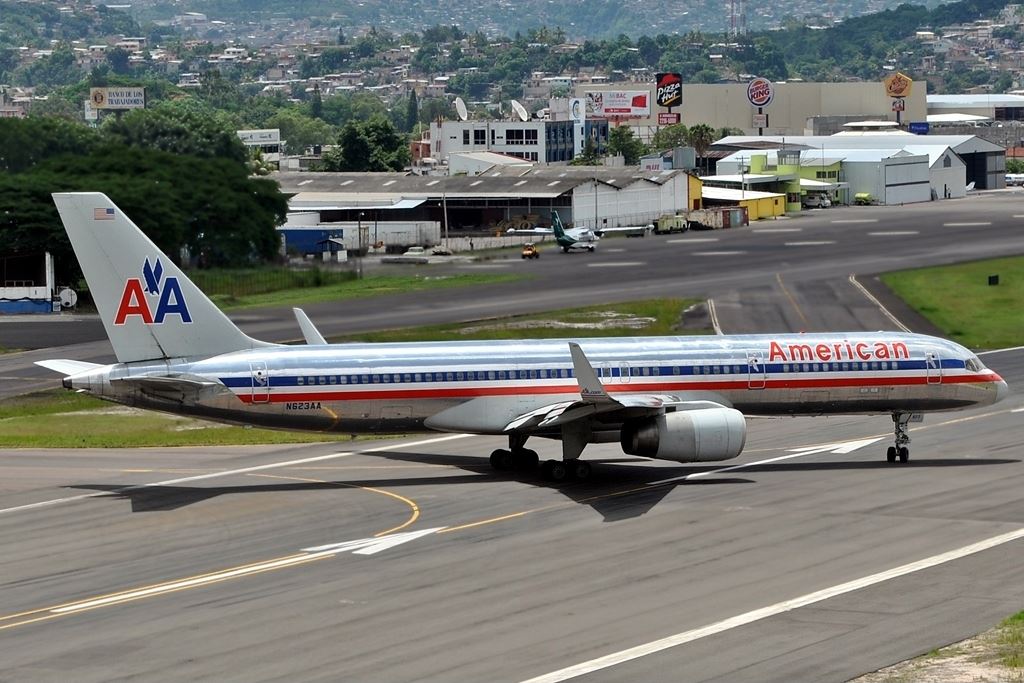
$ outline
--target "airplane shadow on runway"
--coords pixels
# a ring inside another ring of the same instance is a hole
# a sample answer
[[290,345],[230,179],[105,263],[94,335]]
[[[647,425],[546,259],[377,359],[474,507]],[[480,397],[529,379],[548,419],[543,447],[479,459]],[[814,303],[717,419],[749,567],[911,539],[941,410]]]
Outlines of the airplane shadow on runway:
[[[479,457],[390,451],[375,456],[394,461],[445,466],[465,473],[422,477],[401,477],[209,487],[172,485],[128,486],[113,484],[78,484],[67,488],[106,492],[113,497],[131,502],[133,512],[170,511],[226,495],[334,490],[367,487],[397,489],[416,486],[473,485],[496,479],[555,489],[574,502],[592,507],[607,523],[635,518],[647,513],[678,487],[757,483],[753,479],[724,475],[683,480],[678,478],[728,467],[728,463],[672,468],[661,466],[645,466],[643,460],[616,458],[587,460],[594,465],[592,477],[586,482],[551,483],[541,478],[538,472],[511,471],[496,472]],[[1021,461],[1012,459],[918,459],[905,464],[892,464],[879,460],[769,463],[742,468],[744,473],[891,469],[897,471],[907,468],[937,468],[1009,464]],[[666,483],[651,483],[674,478]]]

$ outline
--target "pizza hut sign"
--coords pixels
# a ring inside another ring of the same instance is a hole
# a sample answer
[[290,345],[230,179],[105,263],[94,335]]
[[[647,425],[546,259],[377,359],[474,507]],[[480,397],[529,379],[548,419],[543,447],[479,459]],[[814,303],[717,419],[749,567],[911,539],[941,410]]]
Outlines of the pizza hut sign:
[[656,73],[657,87],[656,102],[659,106],[669,108],[681,105],[682,101],[681,87],[682,83],[681,74],[677,73]]
[[763,107],[767,106],[772,102],[774,95],[773,85],[769,79],[758,77],[749,82],[747,88],[747,94],[748,100],[753,107]]

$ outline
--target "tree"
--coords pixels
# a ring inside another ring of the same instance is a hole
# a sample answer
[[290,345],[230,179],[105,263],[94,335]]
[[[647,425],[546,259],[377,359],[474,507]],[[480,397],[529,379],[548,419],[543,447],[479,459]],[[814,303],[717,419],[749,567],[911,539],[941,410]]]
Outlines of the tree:
[[405,121],[405,131],[411,131],[416,125],[419,120],[419,110],[416,93],[414,89],[412,89],[407,101]]
[[52,157],[64,154],[79,154],[88,155],[100,141],[100,136],[96,131],[82,124],[55,117],[41,117],[31,116],[25,119],[13,118],[0,118],[0,140],[5,141],[0,147],[0,172],[19,173],[27,170]]
[[295,109],[282,109],[265,121],[267,127],[280,129],[282,139],[285,143],[285,151],[289,154],[303,154],[307,148],[316,145],[329,144],[335,137],[335,128],[323,121],[305,115]]
[[227,159],[202,158],[116,144],[95,146],[87,153],[71,153],[54,156],[20,173],[0,173],[0,243],[14,253],[33,253],[48,250],[56,256],[60,280],[67,282],[78,279],[77,265],[49,194],[55,191],[105,191],[163,251],[174,257],[186,246],[192,254],[202,254],[209,265],[245,264],[253,258],[273,259],[280,243],[274,226],[284,221],[288,203],[273,180],[249,178],[246,167]]
[[688,144],[688,130],[685,124],[679,123],[662,128],[655,133],[651,143],[652,150],[662,150],[671,149]]
[[573,159],[569,164],[576,166],[585,166],[596,165],[599,159],[595,142],[591,136],[586,136],[581,154]]
[[698,157],[703,157],[707,150],[715,140],[715,131],[708,124],[702,123],[693,126],[689,128],[687,139],[689,143],[695,150]]
[[410,161],[409,149],[405,138],[396,131],[390,120],[383,116],[375,116],[364,122],[350,121],[342,130],[338,140],[338,147],[324,154],[323,162],[325,171],[367,171],[374,172],[403,170]]
[[115,47],[106,52],[106,59],[107,63],[114,72],[120,74],[127,74],[130,70],[130,53],[122,47]]
[[238,123],[229,115],[212,110],[199,102],[184,100],[163,103],[154,108],[133,110],[118,118],[108,117],[103,124],[103,130],[108,138],[130,146],[157,149],[178,154],[229,159],[243,165],[248,159],[247,151],[237,136]]
[[646,147],[634,134],[632,129],[627,126],[618,126],[610,129],[607,148],[610,155],[616,155],[621,154],[624,158],[626,166],[636,165],[639,161],[640,156],[646,152]]
[[314,87],[313,95],[310,104],[310,114],[313,119],[321,119],[323,115],[323,104],[319,84],[318,82]]

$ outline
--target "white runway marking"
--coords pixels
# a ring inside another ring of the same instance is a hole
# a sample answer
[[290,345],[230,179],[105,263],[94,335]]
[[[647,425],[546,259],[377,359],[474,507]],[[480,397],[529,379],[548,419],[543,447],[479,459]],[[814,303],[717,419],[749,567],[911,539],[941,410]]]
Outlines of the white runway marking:
[[810,605],[959,559],[1024,538],[1024,527],[981,541],[883,571],[751,611],[704,626],[643,644],[530,679],[523,683],[556,683],[608,668],[652,654]]
[[919,231],[908,230],[904,231],[897,231],[886,231],[872,232],[866,233],[870,236],[903,236],[918,235]]
[[625,261],[621,262],[595,263],[586,264],[589,267],[595,268],[608,267],[633,267],[645,265],[647,264],[645,262],[635,261]]
[[785,242],[784,246],[796,247],[803,246],[822,246],[835,244],[837,242],[826,240],[820,241],[805,241]]
[[728,256],[745,254],[747,252],[739,250],[734,251],[715,251],[693,252],[693,256]]
[[605,248],[601,250],[605,253],[618,253],[626,251],[625,249],[621,248]]
[[832,224],[850,224],[873,223],[877,223],[879,219],[840,219],[831,221]]
[[753,229],[751,232],[758,234],[789,233],[802,231],[802,228],[763,228],[759,229]]
[[697,238],[686,238],[665,240],[668,244],[688,244],[701,243],[716,242],[720,239],[716,237],[699,237]]
[[1019,219],[1024,218],[1024,214],[1016,214],[1011,217]]
[[412,442],[406,442],[364,450],[341,452],[307,458],[279,462],[231,470],[227,470],[144,484],[129,485],[110,491],[102,491],[27,504],[8,508],[0,509],[0,514],[18,512],[86,499],[119,494],[124,492],[152,487],[167,486],[190,482],[280,468],[347,457],[353,455],[392,451],[407,447],[418,447],[471,436],[467,434],[455,434]]
[[851,274],[848,279],[851,284],[856,288],[870,301],[879,308],[882,313],[886,317],[901,330],[910,334],[911,330],[897,318],[872,294],[860,283],[857,280],[855,275]]
[[978,222],[951,222],[941,224],[945,227],[966,227],[987,226],[991,225],[991,222],[986,222],[980,221]]

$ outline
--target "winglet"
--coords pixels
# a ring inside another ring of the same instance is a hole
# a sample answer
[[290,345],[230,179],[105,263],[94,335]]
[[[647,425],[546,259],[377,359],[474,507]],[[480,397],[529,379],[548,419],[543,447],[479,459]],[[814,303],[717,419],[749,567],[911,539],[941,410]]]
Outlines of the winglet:
[[326,345],[327,343],[325,339],[302,309],[298,308],[292,308],[293,312],[296,318],[305,339],[307,345]]
[[584,401],[593,403],[602,402],[614,402],[604,388],[599,379],[596,372],[578,344],[574,342],[569,342],[570,351],[573,363],[575,377],[579,385],[581,397]]

